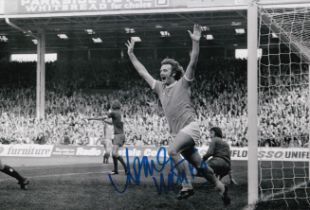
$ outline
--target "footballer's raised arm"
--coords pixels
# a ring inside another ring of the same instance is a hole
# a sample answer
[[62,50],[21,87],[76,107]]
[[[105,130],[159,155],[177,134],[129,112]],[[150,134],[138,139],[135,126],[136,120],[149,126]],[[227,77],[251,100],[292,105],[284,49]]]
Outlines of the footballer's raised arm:
[[129,39],[125,45],[127,46],[127,52],[130,60],[137,71],[142,78],[153,88],[155,81],[155,80],[149,73],[142,63],[138,60],[133,51],[134,49],[135,42],[133,41],[129,41]]
[[105,116],[103,117],[97,117],[91,118],[87,118],[87,120],[91,121],[92,120],[96,120],[103,121],[108,117]]
[[190,55],[190,60],[185,73],[185,78],[190,81],[194,80],[195,70],[197,64],[199,53],[199,47],[200,49],[199,43],[201,35],[201,26],[197,24],[196,23],[193,27],[193,32],[192,32],[188,30],[189,35],[192,41],[192,49]]

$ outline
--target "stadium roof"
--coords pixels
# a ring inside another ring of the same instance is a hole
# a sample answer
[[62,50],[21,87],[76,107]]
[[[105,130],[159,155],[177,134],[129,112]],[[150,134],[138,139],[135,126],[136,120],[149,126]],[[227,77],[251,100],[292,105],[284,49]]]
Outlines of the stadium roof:
[[[193,24],[196,23],[206,26],[203,35],[212,34],[214,38],[213,40],[206,40],[206,38],[202,38],[201,47],[245,48],[246,44],[246,10],[238,10],[234,11],[222,11],[190,12],[167,13],[141,14],[131,14],[92,16],[54,17],[26,18],[13,18],[9,21],[22,28],[27,32],[31,32],[36,35],[40,29],[46,30],[46,43],[47,51],[78,49],[112,49],[123,48],[126,40],[133,36],[139,36],[142,40],[141,47],[146,48],[163,48],[167,46],[178,48],[191,44],[186,31],[192,29]],[[3,41],[0,46],[0,51],[8,51],[12,52],[21,51],[29,51],[36,50],[36,46],[33,42],[33,37],[19,31],[7,24],[4,19],[0,19],[0,34],[5,36],[9,39],[4,45]],[[245,34],[237,34],[235,28],[245,28]],[[161,37],[160,31],[168,31],[171,37]],[[69,39],[60,39],[57,34],[66,34]],[[102,38],[102,43],[94,43],[92,38]],[[88,34],[85,29],[92,29],[95,34]],[[134,28],[135,33],[131,34],[125,32],[127,27],[127,32]]]

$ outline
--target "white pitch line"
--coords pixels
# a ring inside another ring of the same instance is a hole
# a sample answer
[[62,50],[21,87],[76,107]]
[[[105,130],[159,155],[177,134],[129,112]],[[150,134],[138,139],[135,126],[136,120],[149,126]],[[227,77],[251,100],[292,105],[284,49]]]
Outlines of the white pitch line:
[[[98,174],[107,174],[111,172],[112,171],[103,171],[99,172],[92,172],[76,173],[72,173],[56,174],[52,174],[40,175],[26,177],[29,179],[42,178],[54,177],[69,176],[81,175]],[[3,182],[8,181],[13,179],[11,177],[11,179],[7,178],[8,179],[1,179],[0,182]],[[121,172],[125,170],[119,170]]]
[[[97,174],[107,174],[111,172],[110,169],[109,171],[105,171],[91,172],[75,173],[68,173],[58,174],[54,174],[38,175],[32,176],[26,177],[30,179],[37,178],[44,178],[53,177],[70,176],[82,175]],[[7,178],[5,179],[0,179],[0,182],[3,182],[8,181],[13,179],[11,178]],[[244,172],[238,172],[231,174],[234,176],[238,176],[239,174],[243,174]],[[118,171],[122,172],[125,170],[120,170]]]
[[100,172],[92,172],[76,173],[72,173],[58,174],[54,174],[38,175],[30,177],[27,178],[43,178],[52,177],[67,176],[83,175],[96,174],[104,174],[108,172],[109,171],[104,171]]

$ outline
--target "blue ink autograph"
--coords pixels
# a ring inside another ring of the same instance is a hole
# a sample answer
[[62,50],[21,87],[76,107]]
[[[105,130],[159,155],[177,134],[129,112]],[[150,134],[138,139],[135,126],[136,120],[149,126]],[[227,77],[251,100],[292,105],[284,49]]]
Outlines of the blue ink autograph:
[[[128,172],[126,178],[126,184],[122,187],[118,187],[116,182],[113,179],[111,175],[108,175],[111,183],[115,190],[119,193],[123,193],[126,191],[129,184],[133,183],[140,186],[142,174],[143,171],[145,178],[151,177],[153,181],[158,193],[166,192],[174,190],[174,184],[180,184],[187,181],[185,174],[178,174],[175,169],[180,164],[184,161],[183,159],[175,165],[171,158],[167,156],[167,152],[165,147],[160,147],[157,153],[156,160],[149,160],[147,156],[143,156],[141,160],[139,157],[134,157],[132,167],[132,171],[130,167],[129,156],[128,148],[126,148],[126,163]],[[171,166],[165,182],[164,171],[167,166]],[[194,180],[194,167],[191,165],[189,165],[189,170],[191,174]],[[201,167],[207,167],[207,164],[203,162]],[[159,173],[159,181],[158,179],[158,175]]]

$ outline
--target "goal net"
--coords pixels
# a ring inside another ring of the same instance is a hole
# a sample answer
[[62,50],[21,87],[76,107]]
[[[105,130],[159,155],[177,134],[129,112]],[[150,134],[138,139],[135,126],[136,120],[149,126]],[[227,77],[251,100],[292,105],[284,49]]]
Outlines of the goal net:
[[258,140],[259,147],[258,151],[259,193],[259,200],[263,202],[270,202],[277,206],[280,203],[289,207],[300,206],[310,206],[309,161],[309,101],[309,76],[310,54],[310,7],[294,7],[290,6],[289,8],[275,8],[259,7],[259,46],[262,50],[262,55],[259,61],[258,72],[258,117],[259,121]]

